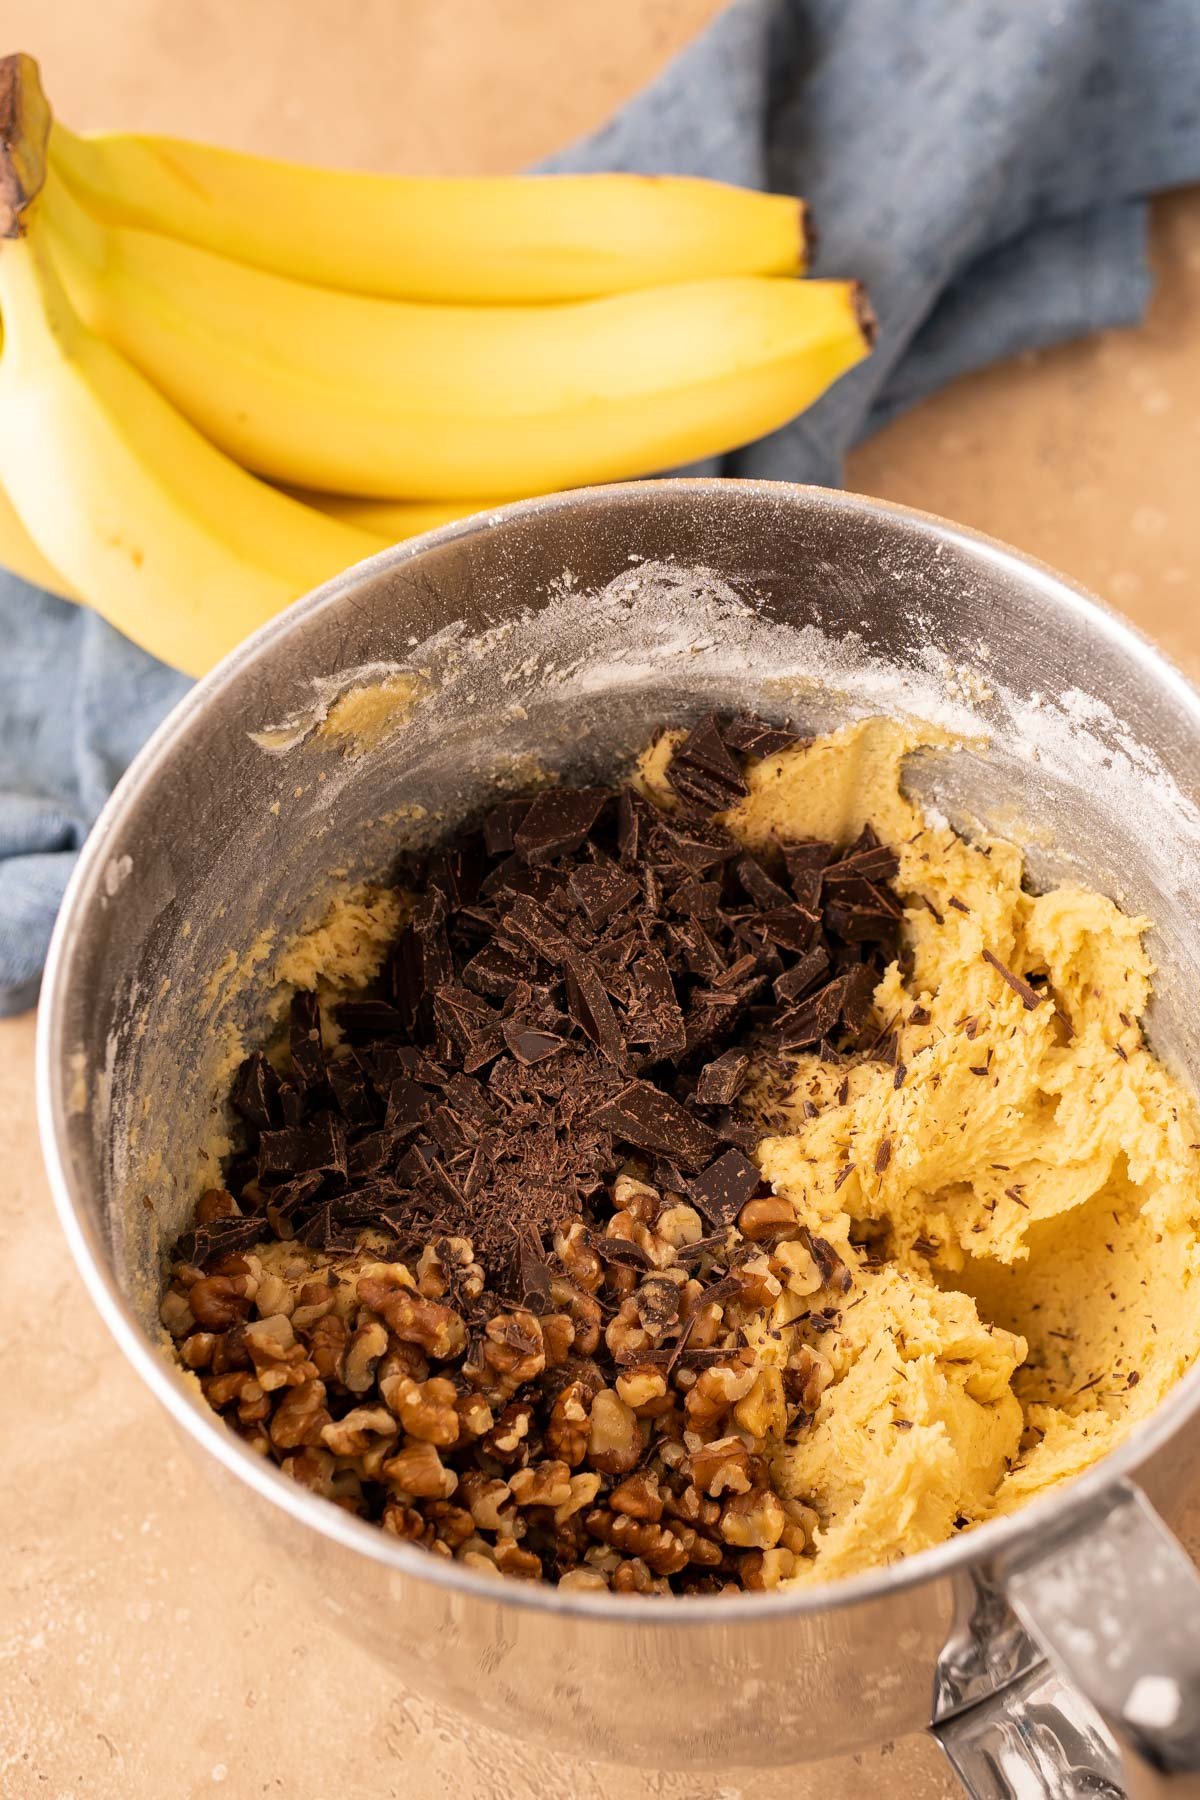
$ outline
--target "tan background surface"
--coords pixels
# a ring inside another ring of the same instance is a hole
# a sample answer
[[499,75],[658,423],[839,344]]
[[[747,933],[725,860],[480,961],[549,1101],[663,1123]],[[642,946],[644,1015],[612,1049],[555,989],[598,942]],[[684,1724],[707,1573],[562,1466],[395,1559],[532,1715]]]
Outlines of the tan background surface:
[[[286,1795],[292,1800],[580,1795],[585,1800],[804,1800],[894,1794],[921,1800],[950,1792],[934,1748],[920,1739],[798,1775],[716,1772],[711,1778],[641,1775],[544,1759],[472,1730],[399,1691],[381,1668],[328,1632],[183,1462],[167,1425],[110,1343],[68,1263],[52,1216],[34,1133],[31,1019],[0,1024],[0,1545],[0,1797],[4,1800],[159,1800]],[[712,0],[357,0],[104,0],[0,0],[3,45],[39,54],[53,102],[78,125],[149,126],[297,156],[429,170],[511,169],[598,123],[718,9]],[[1200,452],[1200,194],[1161,204],[1154,234],[1159,287],[1147,327],[1005,366],[959,385],[894,426],[854,458],[852,486],[955,517],[1015,542],[1105,594],[1200,674],[1200,520],[1194,473]]]

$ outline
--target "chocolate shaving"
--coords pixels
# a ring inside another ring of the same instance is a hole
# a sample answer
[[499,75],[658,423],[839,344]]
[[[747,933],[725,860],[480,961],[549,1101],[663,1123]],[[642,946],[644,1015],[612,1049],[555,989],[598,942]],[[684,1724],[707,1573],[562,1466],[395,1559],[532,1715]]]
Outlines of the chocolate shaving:
[[1047,996],[1039,995],[1029,983],[1009,969],[990,950],[984,949],[982,953],[983,960],[993,967],[1005,982],[1022,1001],[1025,1010],[1031,1011],[1037,1008]]

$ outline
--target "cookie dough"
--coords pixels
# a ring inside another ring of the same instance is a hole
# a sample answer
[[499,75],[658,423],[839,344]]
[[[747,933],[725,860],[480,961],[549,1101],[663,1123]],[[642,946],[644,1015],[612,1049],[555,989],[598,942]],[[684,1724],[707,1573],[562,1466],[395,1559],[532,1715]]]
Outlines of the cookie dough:
[[[759,1078],[755,1104],[768,1131],[757,1152],[765,1176],[848,1263],[852,1283],[832,1319],[805,1316],[806,1302],[784,1295],[772,1326],[788,1323],[828,1361],[830,1377],[809,1430],[776,1452],[775,1481],[819,1514],[815,1548],[799,1579],[832,1580],[910,1554],[1051,1489],[1103,1456],[1160,1401],[1200,1350],[1199,1124],[1195,1100],[1146,1048],[1139,1022],[1151,992],[1152,965],[1141,939],[1149,921],[1129,918],[1101,894],[1067,886],[1036,897],[1023,889],[1021,851],[1004,841],[965,839],[925,820],[901,788],[903,760],[932,736],[874,719],[752,766],[749,793],[724,820],[751,848],[812,837],[845,842],[869,824],[900,856],[895,888],[906,906],[902,955],[875,992],[883,1030],[895,1033],[895,1060],[840,1067],[806,1053]],[[639,779],[658,795],[670,744],[645,757]]]

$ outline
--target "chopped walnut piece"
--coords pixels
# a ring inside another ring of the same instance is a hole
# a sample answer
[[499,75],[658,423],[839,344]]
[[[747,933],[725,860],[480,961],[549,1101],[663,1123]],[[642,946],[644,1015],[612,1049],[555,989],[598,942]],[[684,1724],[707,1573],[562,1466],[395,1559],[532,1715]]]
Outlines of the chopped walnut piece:
[[374,1383],[376,1367],[389,1346],[387,1328],[377,1320],[370,1320],[353,1331],[346,1348],[342,1380],[347,1389],[354,1394],[366,1394]]
[[591,1406],[587,1461],[594,1468],[606,1474],[623,1474],[633,1469],[641,1457],[643,1445],[637,1418],[632,1410],[613,1389],[605,1388],[596,1395]]
[[420,1384],[404,1377],[392,1387],[388,1403],[410,1437],[444,1448],[454,1446],[459,1440],[461,1425],[454,1382],[437,1376]]
[[390,1331],[403,1342],[414,1344],[434,1360],[448,1360],[462,1352],[466,1345],[466,1328],[460,1315],[442,1304],[421,1298],[378,1279],[363,1277],[358,1281],[357,1292],[363,1303],[381,1316]]
[[354,1408],[339,1421],[332,1422],[323,1428],[321,1438],[326,1447],[337,1456],[354,1457],[362,1455],[376,1438],[394,1439],[398,1432],[397,1422],[386,1407],[378,1405]]
[[522,1579],[533,1580],[541,1577],[542,1567],[540,1558],[532,1552],[522,1549],[513,1539],[506,1539],[497,1545],[495,1551],[495,1563],[501,1574]]
[[657,1475],[650,1471],[643,1471],[626,1478],[609,1495],[608,1504],[612,1510],[645,1521],[657,1522],[661,1519],[664,1505]]
[[751,1487],[751,1453],[742,1437],[732,1435],[710,1441],[693,1452],[690,1459],[691,1476],[697,1488],[712,1497],[747,1493]]
[[685,1400],[685,1409],[690,1427],[699,1431],[707,1431],[723,1417],[735,1403],[745,1397],[754,1385],[756,1378],[755,1369],[718,1364],[702,1370]]
[[524,1310],[497,1314],[488,1321],[485,1334],[484,1359],[496,1374],[515,1384],[531,1381],[545,1369],[546,1361],[541,1326],[535,1314]]
[[726,1543],[742,1548],[771,1549],[778,1543],[787,1522],[780,1500],[769,1489],[761,1488],[732,1497],[723,1507],[720,1524],[720,1534]]
[[482,1447],[492,1458],[504,1465],[527,1462],[529,1455],[529,1437],[533,1419],[533,1408],[526,1402],[512,1402],[504,1408],[492,1429],[481,1440]]
[[324,1426],[331,1421],[325,1406],[326,1388],[322,1381],[313,1379],[283,1391],[270,1420],[269,1435],[277,1449],[290,1449],[305,1446],[314,1447],[320,1443]]
[[589,1414],[587,1394],[582,1381],[575,1380],[562,1389],[552,1405],[545,1435],[547,1447],[572,1468],[583,1461],[587,1451],[589,1432]]
[[248,1296],[249,1281],[246,1276],[213,1275],[202,1278],[189,1289],[187,1303],[196,1321],[202,1328],[217,1332],[227,1331],[230,1327],[245,1320],[251,1311],[251,1302]]
[[653,1365],[642,1365],[622,1370],[616,1378],[616,1390],[621,1399],[640,1416],[653,1415],[665,1404],[671,1406],[667,1377],[663,1370]]
[[561,1526],[595,1500],[604,1479],[599,1473],[585,1473],[571,1476],[569,1485],[570,1489],[568,1497],[555,1508],[555,1523]]
[[572,1491],[570,1469],[565,1461],[555,1460],[525,1467],[514,1472],[509,1481],[510,1491],[519,1506],[546,1506],[557,1509],[570,1501]]
[[383,1464],[382,1474],[397,1488],[413,1498],[448,1499],[458,1487],[458,1475],[443,1465],[437,1448],[432,1443],[413,1441]]
[[590,1235],[586,1226],[578,1222],[554,1234],[554,1249],[570,1282],[583,1293],[593,1293],[601,1285],[603,1266],[600,1257],[591,1246]]
[[197,1322],[186,1297],[168,1288],[160,1304],[159,1313],[160,1321],[172,1336],[178,1339],[183,1339],[193,1330]]
[[560,1590],[587,1592],[606,1592],[609,1588],[609,1581],[599,1571],[582,1567],[577,1567],[566,1572],[560,1576],[557,1584]]
[[774,1195],[749,1200],[738,1213],[738,1227],[744,1237],[752,1242],[772,1238],[797,1229],[797,1220],[794,1206],[782,1196]]

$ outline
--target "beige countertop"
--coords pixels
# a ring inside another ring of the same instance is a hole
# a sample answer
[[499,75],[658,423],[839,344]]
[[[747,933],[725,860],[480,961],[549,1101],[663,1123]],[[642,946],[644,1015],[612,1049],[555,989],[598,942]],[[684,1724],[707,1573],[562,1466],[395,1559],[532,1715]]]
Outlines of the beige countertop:
[[[5,1451],[0,1480],[0,1800],[158,1800],[285,1795],[291,1800],[487,1799],[676,1800],[852,1800],[866,1792],[924,1799],[951,1793],[933,1745],[917,1739],[803,1772],[656,1775],[570,1764],[476,1730],[400,1690],[384,1669],[325,1629],[299,1592],[207,1487],[104,1331],[70,1265],[53,1216],[37,1147],[32,1084],[33,1021],[0,1023],[0,1369]],[[41,0],[37,10],[0,0],[5,43],[40,55],[50,95],[75,124],[153,127],[312,158],[428,170],[513,168],[598,122],[718,9],[715,0],[557,0],[359,0],[351,34],[341,0],[241,1]],[[1200,193],[1162,202],[1155,223],[1156,295],[1146,327],[1025,359],[962,382],[890,428],[853,458],[851,486],[977,525],[1039,556],[1102,594],[1200,674],[1200,517],[1193,474],[1200,451]]]

